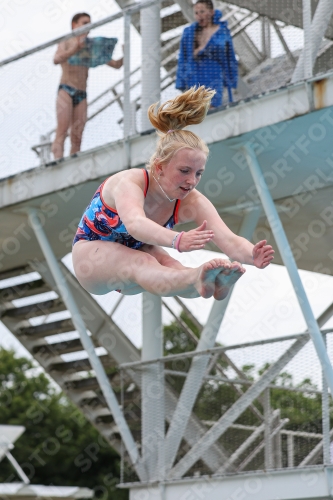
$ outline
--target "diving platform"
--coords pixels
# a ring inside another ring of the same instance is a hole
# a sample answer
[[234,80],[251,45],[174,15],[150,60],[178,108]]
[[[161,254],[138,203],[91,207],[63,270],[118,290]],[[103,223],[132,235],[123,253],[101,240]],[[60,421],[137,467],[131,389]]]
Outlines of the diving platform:
[[[42,132],[41,142],[31,149],[27,130],[10,142],[19,112],[26,101],[23,92],[14,98],[16,107],[10,114],[5,154],[18,164],[8,163],[8,173],[0,181],[0,316],[2,322],[105,439],[121,455],[121,488],[130,488],[130,500],[253,500],[325,500],[333,497],[331,394],[333,390],[333,329],[323,329],[333,314],[333,303],[315,319],[296,268],[332,275],[333,267],[333,207],[332,198],[333,174],[333,94],[331,1],[320,0],[311,21],[314,2],[304,2],[301,10],[288,12],[289,2],[240,0],[219,4],[230,28],[239,60],[240,84],[234,94],[235,102],[209,112],[205,121],[192,129],[207,142],[210,152],[205,172],[198,188],[213,204],[224,221],[236,233],[252,241],[267,240],[276,250],[274,263],[286,266],[307,326],[304,332],[224,346],[215,343],[231,296],[222,301],[214,301],[206,323],[202,325],[180,297],[164,298],[142,293],[142,350],[138,349],[125,334],[115,315],[120,310],[128,314],[129,297],[111,292],[109,311],[83,289],[62,259],[70,252],[79,220],[92,195],[104,179],[126,169],[143,168],[153,152],[157,137],[141,113],[154,93],[173,92],[180,36],[184,27],[193,20],[192,4],[186,0],[136,3],[119,0],[120,12],[78,30],[79,35],[124,18],[125,66],[123,78],[102,90],[89,104],[87,131],[96,139],[76,155],[52,162],[49,151],[54,131]],[[144,47],[155,47],[153,72],[143,72],[130,66],[131,26],[144,40]],[[72,37],[71,33],[1,62],[8,73],[22,74],[26,61],[50,60],[45,51],[60,41]],[[304,48],[295,51],[284,39],[289,27],[304,29]],[[168,330],[168,343],[163,344],[162,325],[162,309],[172,316],[175,332]],[[172,343],[174,334],[190,346],[185,352],[164,352]],[[274,29],[285,51],[277,57],[272,57],[271,35]],[[254,23],[262,27],[262,43],[259,49],[248,28]],[[161,16],[161,33],[150,30],[151,18]],[[49,107],[50,95],[35,92],[32,98],[44,100]],[[141,126],[137,128],[136,117],[142,118]],[[36,128],[40,117],[33,117]],[[188,231],[189,224],[178,227]],[[218,250],[212,243],[207,249]]]
[[332,467],[312,467],[301,473],[297,469],[291,470],[259,472],[255,474],[245,474],[231,475],[225,478],[203,477],[195,480],[190,479],[159,485],[132,485],[130,492],[130,500],[169,500],[182,499],[219,500],[223,499],[230,500],[277,500],[327,500],[333,497]]
[[[237,234],[245,212],[261,204],[242,149],[246,143],[252,146],[280,215],[282,222],[300,268],[312,271],[328,273],[333,263],[331,249],[333,218],[333,208],[331,202],[331,191],[333,180],[333,159],[331,147],[333,124],[333,74],[330,73],[250,99],[242,101],[223,110],[210,112],[204,122],[192,129],[208,143],[210,151],[205,173],[198,188],[214,205],[223,219],[232,230]],[[25,208],[30,207],[38,208],[44,229],[57,257],[61,258],[71,250],[71,242],[79,219],[97,186],[108,176],[125,169],[143,167],[152,153],[156,139],[155,131],[147,131],[100,147],[5,178],[0,181],[0,208],[3,223],[0,238],[0,267],[2,271],[24,265],[27,260],[41,257],[41,253],[26,219]],[[263,213],[257,226],[255,240],[266,239],[275,247],[274,237]],[[274,263],[281,264],[281,258],[277,252]]]

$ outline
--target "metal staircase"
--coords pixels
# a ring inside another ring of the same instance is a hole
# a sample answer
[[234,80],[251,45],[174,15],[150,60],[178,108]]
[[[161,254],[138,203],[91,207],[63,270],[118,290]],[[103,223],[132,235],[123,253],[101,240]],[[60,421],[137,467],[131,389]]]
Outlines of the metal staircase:
[[[93,371],[89,360],[63,301],[55,291],[55,283],[46,262],[33,261],[24,266],[0,273],[0,282],[13,277],[18,284],[0,287],[0,318],[3,323],[23,345],[99,432],[120,454],[123,450],[120,435]],[[120,378],[119,364],[140,360],[140,352],[130,341],[111,317],[125,296],[120,296],[110,316],[95,301],[79,284],[74,276],[61,264],[62,271],[80,310],[87,329],[90,333],[98,355],[120,404],[127,422],[139,449],[141,440],[141,379],[134,370],[123,371]],[[206,432],[206,427],[193,413],[184,437],[183,447],[193,446],[197,438]],[[225,462],[227,454],[221,445],[215,445],[202,458],[206,466],[212,471]],[[178,395],[170,386],[166,385],[166,421],[170,421],[177,403]],[[54,297],[45,299],[45,294],[54,294]],[[70,334],[70,338],[64,340],[62,334]],[[22,301],[30,303],[21,305]]]
[[[289,27],[303,28],[302,9],[292,10],[287,2],[275,4],[270,1],[261,6],[252,0],[225,2],[217,1],[215,6],[223,11],[223,20],[228,22],[239,64],[239,87],[233,91],[233,100],[237,102],[252,96],[258,96],[300,80],[303,69],[299,70],[301,50],[296,50],[289,46],[284,34],[284,28]],[[194,21],[193,6],[191,0],[162,0],[160,12],[161,18],[161,92],[174,90],[174,86],[179,50],[179,44],[184,28]],[[141,97],[138,89],[141,85],[140,66],[129,71],[129,93],[126,98],[124,77],[120,79],[104,90],[92,100],[88,102],[88,122],[115,104],[121,109],[121,117],[117,119],[117,127],[124,123],[125,103],[130,99],[130,130],[124,135],[133,135],[137,134],[136,115],[141,108]],[[333,57],[332,23],[327,19],[326,24],[320,21],[313,28],[317,33],[317,47],[313,55],[315,62],[312,74],[322,74],[331,70]],[[40,136],[40,143],[31,147],[39,157],[41,165],[51,162],[51,139],[56,129],[52,129]],[[281,44],[283,52],[279,57],[272,57],[271,48],[271,38],[274,31]],[[261,31],[261,46],[258,46],[258,40],[254,40],[248,29],[255,21]],[[131,23],[140,34],[140,13],[137,11],[131,15]],[[132,2],[128,0],[116,0],[121,9],[127,8]],[[317,9],[313,1],[312,12],[316,14],[324,0],[320,1]],[[226,91],[222,104],[229,104]],[[327,12],[321,8],[321,17]]]
[[[233,92],[235,101],[271,90],[286,85],[290,81],[295,67],[298,54],[293,54],[283,36],[281,29],[286,25],[299,26],[299,19],[293,17],[288,21],[274,11],[271,18],[268,13],[249,1],[247,5],[218,1],[215,5],[223,11],[223,20],[227,21],[232,37],[239,64],[239,87]],[[192,4],[186,0],[161,0],[161,67],[164,72],[161,78],[161,88],[162,92],[174,85],[179,51],[179,44],[184,28],[194,21]],[[286,54],[276,59],[271,59],[270,50],[259,49],[246,30],[254,21],[260,21],[276,31]],[[114,84],[105,90],[88,103],[88,121],[93,119],[112,105],[117,103],[123,113],[124,107],[123,77]],[[32,148],[40,158],[42,164],[48,163],[51,158],[51,137],[55,130],[54,128],[41,137],[41,142]],[[327,60],[331,60],[326,50],[331,50],[332,43],[327,41],[321,48],[316,65],[322,71],[327,70]],[[131,91],[141,85],[140,66],[131,71]],[[140,13],[131,15],[131,23],[140,34]],[[132,110],[133,116],[141,107],[141,97],[137,96],[132,101]],[[131,2],[124,0],[116,0],[121,10],[128,6]],[[137,129],[134,118],[131,133],[135,133]],[[228,98],[225,94],[224,104],[228,104]],[[123,117],[118,120],[118,124],[123,124]]]

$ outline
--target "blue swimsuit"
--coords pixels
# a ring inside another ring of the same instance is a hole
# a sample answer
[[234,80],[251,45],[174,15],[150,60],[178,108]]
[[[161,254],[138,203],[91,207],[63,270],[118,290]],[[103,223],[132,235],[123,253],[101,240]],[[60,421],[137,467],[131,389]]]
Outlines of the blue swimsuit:
[[[137,249],[141,248],[145,243],[137,240],[130,235],[115,209],[108,206],[103,199],[102,192],[106,179],[99,187],[95,193],[91,201],[85,211],[81,219],[76,233],[74,238],[73,245],[78,241],[83,240],[93,241],[94,240],[100,240],[120,243],[130,248]],[[173,213],[169,220],[164,224],[164,228],[171,229],[178,223],[178,213],[180,200],[176,200]],[[142,169],[145,180],[145,185],[144,196],[146,197],[149,185],[149,178],[147,169]]]

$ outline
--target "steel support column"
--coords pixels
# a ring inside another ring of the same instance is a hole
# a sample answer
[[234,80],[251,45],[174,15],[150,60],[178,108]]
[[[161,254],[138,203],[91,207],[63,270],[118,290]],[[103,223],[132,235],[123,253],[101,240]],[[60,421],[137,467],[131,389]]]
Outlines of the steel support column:
[[161,44],[160,40],[161,32],[160,9],[160,4],[158,4],[142,9],[140,13],[140,20],[142,47],[141,80],[141,131],[151,130],[152,126],[147,115],[147,110],[150,105],[160,100],[160,86]]
[[125,13],[124,16],[124,95],[123,99],[124,131],[124,138],[127,139],[130,134],[131,130],[132,113],[131,109],[130,94],[130,40],[131,16],[129,13]]
[[266,388],[264,392],[264,406],[265,428],[264,432],[265,454],[265,469],[268,470],[273,468],[272,439],[271,433],[272,429],[272,412],[270,402],[270,389]]
[[[311,73],[322,41],[333,13],[333,2],[330,0],[319,0],[311,25],[311,32],[307,34],[304,33],[305,37],[309,38],[305,40],[304,49],[300,55],[290,83],[294,83],[307,77],[304,73],[305,65],[310,56],[307,54],[311,53]],[[308,19],[311,15],[310,6],[310,0],[303,0],[304,7],[306,10],[302,18]],[[308,28],[304,26],[303,28],[305,32]]]
[[[330,418],[329,397],[328,388],[326,380],[323,371],[322,374],[322,423],[323,445],[323,461],[324,465],[328,465],[331,463],[330,454]],[[325,347],[327,344],[327,340],[326,335],[322,335],[325,343]]]
[[[166,469],[170,470],[174,461],[190,417],[195,401],[200,390],[210,357],[203,355],[194,358],[183,388],[178,401],[174,415],[169,427],[165,442],[165,461]],[[223,301],[214,301],[209,317],[200,337],[196,350],[200,351],[214,347],[217,335],[230,299],[232,291],[230,291],[228,297]],[[257,224],[262,209],[257,207],[252,210],[247,211],[245,215],[240,229],[239,234],[250,239]]]
[[[164,396],[164,367],[162,362],[155,363],[143,366],[141,391],[142,395],[142,462],[147,474],[147,480],[164,480],[164,447],[165,425]],[[142,347],[142,361],[145,361],[163,357],[162,307],[161,297],[145,292],[143,293],[142,316],[142,330],[143,334]]]
[[6,450],[5,455],[15,469],[17,473],[22,480],[25,485],[26,485],[30,484],[30,480],[25,473],[17,461],[9,451],[7,451]]
[[333,395],[333,371],[319,327],[314,315],[310,304],[299,275],[296,263],[277,211],[263,175],[255,154],[250,145],[246,144],[243,148],[254,182],[269,222],[283,262],[286,267],[311,337],[324,372],[327,383],[332,395]]
[[131,460],[136,471],[141,480],[145,479],[141,465],[139,462],[139,455],[137,447],[130,430],[124,417],[101,362],[95,351],[94,345],[88,333],[80,312],[64,276],[61,271],[59,264],[54,254],[50,244],[43,230],[42,226],[38,217],[38,212],[32,208],[30,209],[25,209],[28,215],[30,224],[34,232],[56,284],[57,290],[71,315],[72,321],[76,330],[79,334],[82,345],[89,357],[90,362],[108,406],[118,427],[122,438]]
[[261,19],[261,27],[262,49],[262,53],[265,58],[270,58],[271,56],[271,41],[270,24],[269,20],[266,16]]
[[235,463],[238,459],[246,450],[251,444],[255,442],[261,433],[264,432],[265,428],[265,424],[261,424],[257,429],[253,431],[253,432],[239,447],[230,457],[223,466],[218,469],[215,474],[218,475],[222,474],[227,471],[229,467]]
[[[303,50],[304,54],[303,59],[303,71],[304,79],[308,79],[311,78],[313,74],[312,70],[313,66],[312,59],[311,21],[312,19],[311,4],[311,0],[303,0],[302,4],[303,12]],[[302,53],[300,57],[302,57]]]

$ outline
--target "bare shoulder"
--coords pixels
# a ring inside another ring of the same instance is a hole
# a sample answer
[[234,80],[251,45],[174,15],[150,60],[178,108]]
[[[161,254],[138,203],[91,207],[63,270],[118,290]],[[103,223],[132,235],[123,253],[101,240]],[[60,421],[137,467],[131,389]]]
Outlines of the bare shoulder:
[[120,172],[109,177],[106,181],[103,187],[103,195],[107,202],[108,199],[110,203],[114,201],[118,194],[122,194],[120,195],[128,194],[129,191],[132,192],[138,188],[143,192],[145,188],[145,178],[143,172],[145,171],[142,169],[131,169]]

